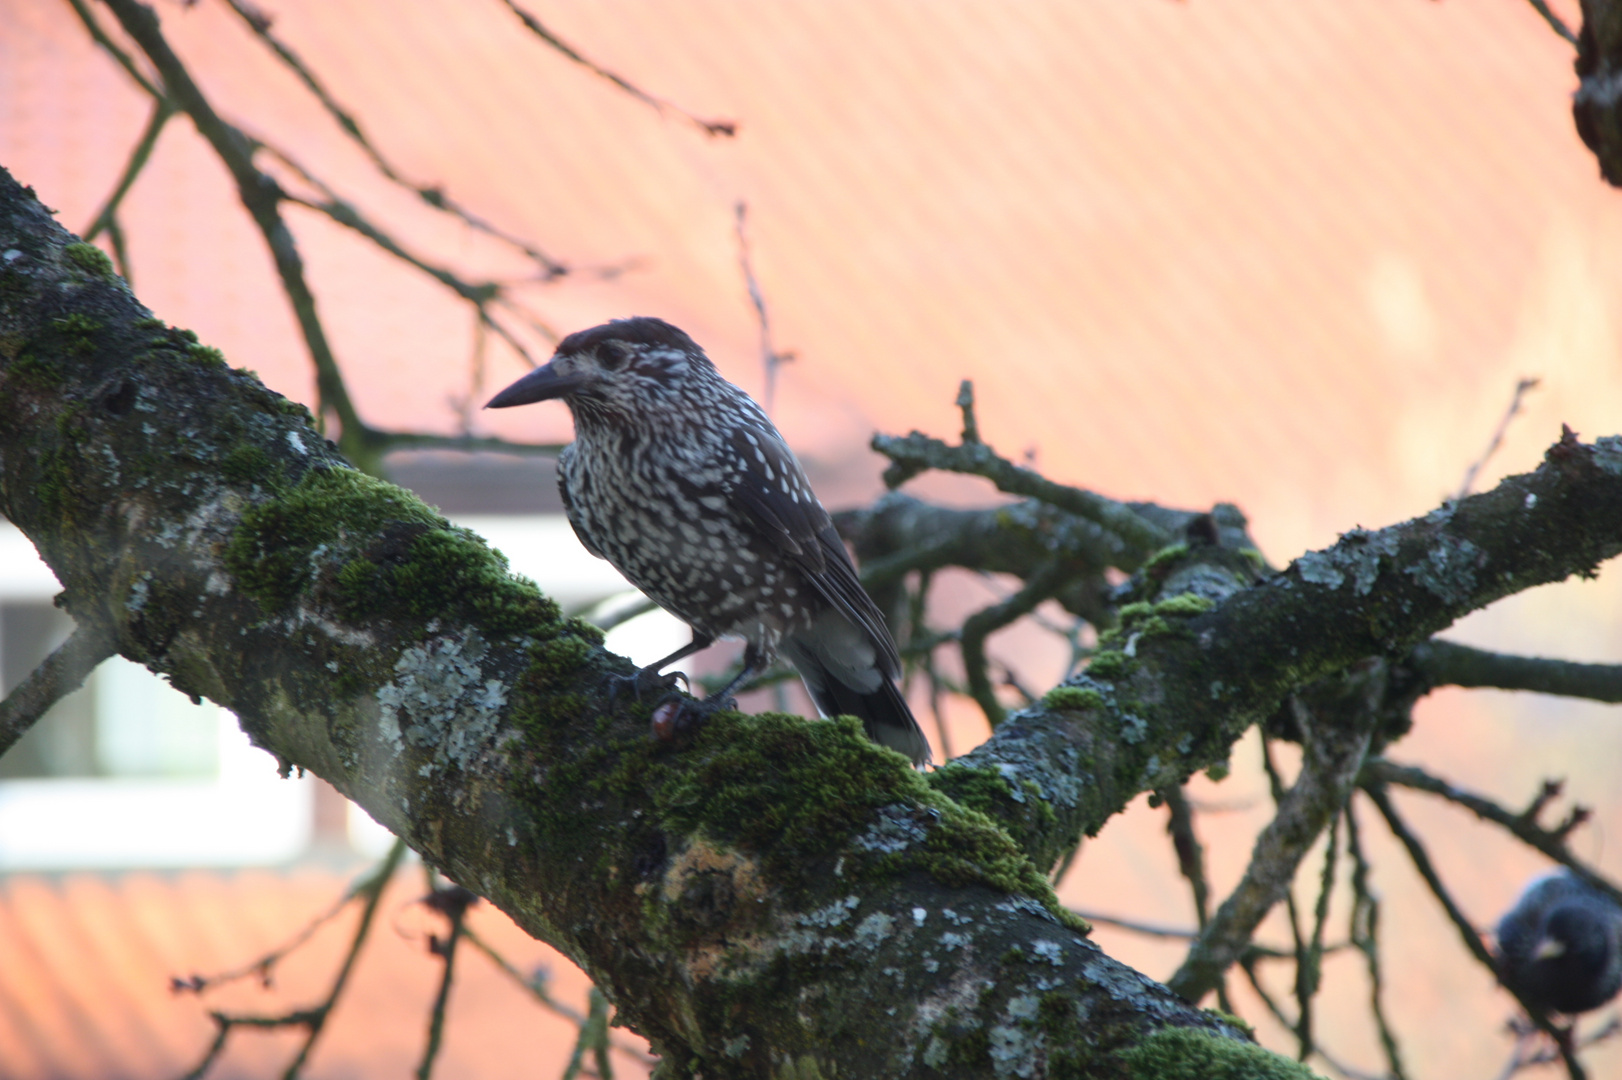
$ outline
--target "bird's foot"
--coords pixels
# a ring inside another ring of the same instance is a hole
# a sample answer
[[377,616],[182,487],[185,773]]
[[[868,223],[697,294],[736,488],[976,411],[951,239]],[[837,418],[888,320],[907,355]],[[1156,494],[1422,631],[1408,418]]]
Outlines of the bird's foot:
[[654,709],[651,719],[651,728],[654,738],[661,742],[671,742],[694,733],[715,713],[737,707],[736,699],[728,694],[717,695],[700,700],[695,700],[682,694],[671,692]]
[[687,674],[679,672],[663,675],[653,668],[642,668],[629,675],[614,674],[609,676],[608,698],[611,707],[617,705],[621,696],[629,692],[634,701],[642,701],[645,695],[655,692],[668,695],[675,692],[678,681],[691,686]]

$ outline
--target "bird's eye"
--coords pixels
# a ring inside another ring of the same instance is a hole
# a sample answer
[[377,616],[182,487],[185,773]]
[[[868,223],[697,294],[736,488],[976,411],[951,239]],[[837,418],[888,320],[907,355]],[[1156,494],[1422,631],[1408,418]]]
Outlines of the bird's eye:
[[602,344],[598,351],[598,360],[601,367],[609,371],[618,371],[624,369],[632,356],[634,351],[630,345],[622,341],[610,340]]

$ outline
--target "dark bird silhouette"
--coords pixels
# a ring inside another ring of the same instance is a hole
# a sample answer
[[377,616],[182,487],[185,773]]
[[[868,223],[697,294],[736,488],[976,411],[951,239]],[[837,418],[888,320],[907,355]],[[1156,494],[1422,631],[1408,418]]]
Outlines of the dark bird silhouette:
[[901,671],[899,656],[883,618],[861,585],[845,547],[784,440],[757,404],[719,374],[702,349],[680,329],[655,317],[618,320],[567,336],[550,361],[497,394],[486,407],[495,409],[560,398],[573,414],[577,436],[559,458],[559,485],[569,520],[585,548],[611,563],[658,605],[687,623],[694,633],[691,643],[638,673],[639,682],[726,635],[746,641],[743,671],[704,708],[723,706],[731,691],[781,654],[795,666],[822,714],[858,716],[870,738],[924,765],[930,757],[927,743],[895,681]]
[[1519,992],[1529,1005],[1571,1016],[1600,1007],[1622,991],[1622,909],[1611,897],[1566,870],[1532,880],[1512,909],[1500,921],[1497,930],[1499,968],[1504,982]]

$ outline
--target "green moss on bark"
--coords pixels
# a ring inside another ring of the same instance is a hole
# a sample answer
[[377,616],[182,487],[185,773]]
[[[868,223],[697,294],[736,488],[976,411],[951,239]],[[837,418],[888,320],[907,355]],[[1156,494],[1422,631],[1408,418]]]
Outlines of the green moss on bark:
[[85,276],[99,281],[112,282],[118,280],[113,265],[108,255],[95,245],[81,241],[77,241],[66,245],[63,249],[64,256]]
[[1224,1037],[1196,1028],[1165,1027],[1156,1031],[1131,1049],[1118,1055],[1133,1080],[1321,1080],[1320,1076],[1304,1065],[1270,1052],[1255,1044]]
[[[535,633],[550,637],[561,617],[557,606],[530,583],[509,573],[505,559],[470,531],[453,526],[411,493],[352,469],[320,468],[307,472],[298,484],[247,510],[226,549],[225,559],[239,586],[269,613],[282,611],[306,589],[351,619],[394,616],[409,620],[465,619],[492,635]],[[266,464],[250,453],[227,466],[246,477]]]

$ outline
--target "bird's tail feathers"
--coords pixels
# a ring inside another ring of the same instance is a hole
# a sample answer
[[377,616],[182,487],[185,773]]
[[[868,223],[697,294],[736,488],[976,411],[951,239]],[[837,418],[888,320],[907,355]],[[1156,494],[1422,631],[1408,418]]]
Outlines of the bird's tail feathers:
[[892,680],[875,671],[869,673],[877,676],[877,688],[869,691],[850,685],[838,675],[837,671],[810,650],[785,644],[783,652],[796,666],[820,712],[827,716],[850,715],[862,720],[865,732],[872,741],[903,753],[917,766],[929,764],[931,759],[929,744],[900,690]]

